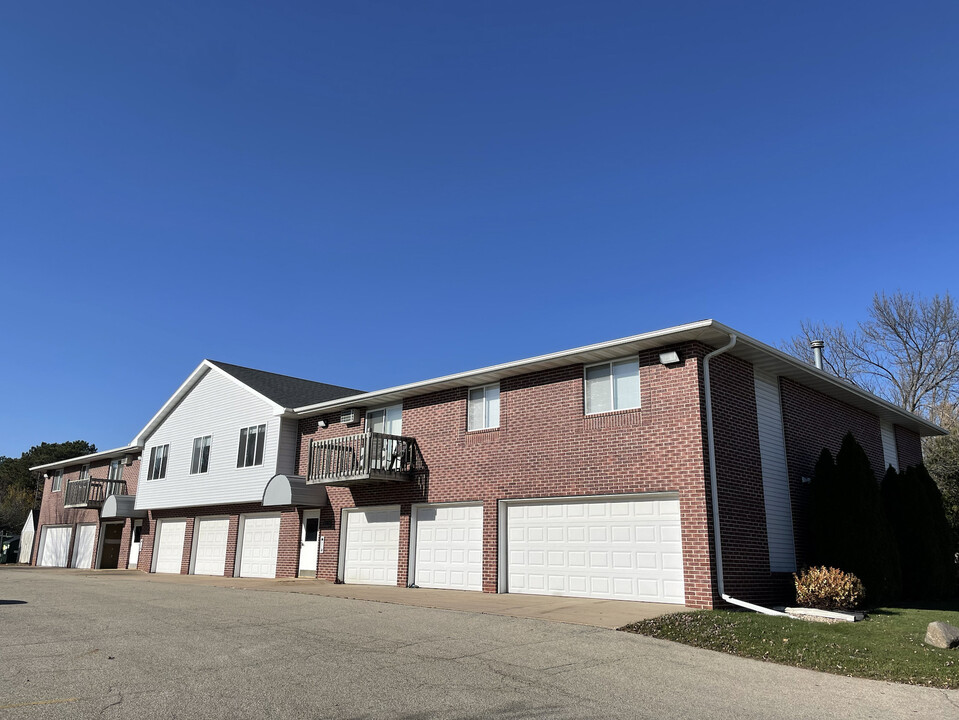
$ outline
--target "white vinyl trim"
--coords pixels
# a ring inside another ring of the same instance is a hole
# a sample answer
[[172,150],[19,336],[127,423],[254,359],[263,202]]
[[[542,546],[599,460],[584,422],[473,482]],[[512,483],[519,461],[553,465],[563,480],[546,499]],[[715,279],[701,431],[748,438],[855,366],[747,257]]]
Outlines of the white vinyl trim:
[[28,469],[32,472],[65,467],[81,464],[85,462],[99,459],[103,459],[138,453],[142,448],[137,445],[133,444],[128,446],[102,451],[55,462],[31,467]]
[[[714,346],[727,341],[734,330],[716,320],[704,320],[647,333],[487,367],[299,407],[294,409],[295,415],[308,417],[344,408],[394,402],[430,391],[495,382],[507,377],[580,363],[584,364],[611,360],[668,343],[697,340]],[[764,343],[737,332],[738,343],[733,354],[778,375],[783,376],[915,431],[923,436],[947,434],[942,428],[864,390]]]
[[884,466],[880,475],[883,478],[889,466],[891,466],[898,472],[900,468],[894,428],[892,424],[883,420],[880,425],[882,445],[884,457]]
[[796,566],[794,529],[779,385],[777,377],[755,370],[754,375],[759,447],[760,453],[769,562],[771,572],[795,572]]

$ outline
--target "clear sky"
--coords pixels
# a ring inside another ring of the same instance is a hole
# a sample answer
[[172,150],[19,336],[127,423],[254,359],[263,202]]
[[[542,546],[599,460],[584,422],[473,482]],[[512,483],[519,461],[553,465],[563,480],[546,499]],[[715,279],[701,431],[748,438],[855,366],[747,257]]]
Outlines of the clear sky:
[[490,2],[268,2],[70,2],[4,2],[0,15],[0,455],[17,456],[34,444],[86,438],[103,449],[127,444],[204,357],[364,389],[380,388],[712,317],[773,345],[796,332],[801,319],[850,322],[862,317],[874,291],[904,289],[928,295],[949,290],[959,268],[959,6],[957,2]]

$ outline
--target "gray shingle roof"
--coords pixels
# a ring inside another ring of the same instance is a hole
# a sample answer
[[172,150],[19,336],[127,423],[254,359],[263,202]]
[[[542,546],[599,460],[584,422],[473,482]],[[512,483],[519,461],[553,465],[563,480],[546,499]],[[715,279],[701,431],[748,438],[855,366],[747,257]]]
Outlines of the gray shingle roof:
[[285,408],[292,408],[314,403],[324,402],[362,393],[364,391],[277,374],[216,361],[209,360],[209,362],[231,375],[244,384]]

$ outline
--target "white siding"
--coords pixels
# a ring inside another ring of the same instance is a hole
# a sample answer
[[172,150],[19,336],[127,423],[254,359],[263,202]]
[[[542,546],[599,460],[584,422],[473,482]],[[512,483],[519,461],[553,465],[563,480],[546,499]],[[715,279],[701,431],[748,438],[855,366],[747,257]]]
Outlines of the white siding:
[[[209,370],[145,441],[141,464],[136,502],[136,509],[175,508],[261,501],[265,485],[276,472],[280,421],[269,403],[218,371]],[[262,466],[236,468],[240,429],[260,424],[266,424],[266,437]],[[209,468],[208,473],[189,475],[194,438],[212,434]],[[165,479],[147,480],[151,447],[164,444],[170,445]]]
[[297,475],[296,456],[298,441],[298,421],[294,419],[282,419],[280,423],[278,453],[276,472],[287,475]]
[[894,429],[891,423],[882,421],[880,427],[882,444],[884,456],[884,466],[882,470],[883,477],[890,464],[898,473],[899,469],[898,455],[896,443]]
[[792,572],[796,570],[794,535],[784,439],[778,378],[757,371],[754,376],[765,507],[768,545],[771,572]]

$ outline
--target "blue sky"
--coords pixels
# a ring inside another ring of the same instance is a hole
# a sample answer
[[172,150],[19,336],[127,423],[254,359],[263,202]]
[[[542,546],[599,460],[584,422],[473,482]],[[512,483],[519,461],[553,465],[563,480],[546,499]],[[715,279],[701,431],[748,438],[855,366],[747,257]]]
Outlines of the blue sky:
[[850,322],[862,317],[874,291],[900,288],[928,295],[948,290],[959,266],[959,3],[487,2],[209,3],[6,3],[0,11],[0,230],[3,270],[0,286],[0,455],[16,456],[36,443],[86,439],[105,449],[127,443],[204,357],[365,389],[384,387],[712,317],[773,345],[797,331],[801,319]]

